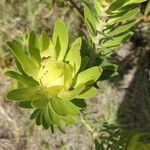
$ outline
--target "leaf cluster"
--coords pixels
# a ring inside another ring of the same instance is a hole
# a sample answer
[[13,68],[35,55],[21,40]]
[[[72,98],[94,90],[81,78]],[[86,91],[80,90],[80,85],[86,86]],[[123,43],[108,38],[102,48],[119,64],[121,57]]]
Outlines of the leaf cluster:
[[112,1],[94,0],[93,4],[88,1],[84,1],[84,16],[85,22],[89,32],[89,35],[92,41],[95,45],[95,51],[102,56],[110,56],[118,46],[128,39],[133,35],[133,32],[131,31],[132,27],[136,25],[137,21],[136,19],[138,14],[139,14],[140,10],[138,6],[140,3],[145,1],[147,0],[110,0]]
[[86,104],[84,100],[94,96],[96,93],[96,88],[92,86],[97,80],[100,76],[102,72],[102,68],[99,66],[94,66],[85,70],[86,64],[82,60],[80,53],[81,43],[82,42],[81,38],[76,39],[69,47],[69,42],[68,31],[63,21],[62,20],[58,20],[55,25],[53,35],[51,40],[46,32],[44,32],[38,36],[32,30],[29,35],[26,49],[23,49],[22,45],[17,41],[11,41],[7,43],[16,58],[16,64],[19,72],[9,71],[5,73],[8,76],[17,80],[24,85],[23,87],[11,91],[7,94],[7,98],[14,101],[18,102],[18,106],[24,108],[31,108],[36,110],[33,113],[31,118],[36,120],[36,125],[42,125],[46,130],[50,127],[57,126],[62,130],[62,126],[64,126],[67,124],[72,124],[79,119],[79,111],[84,108]]

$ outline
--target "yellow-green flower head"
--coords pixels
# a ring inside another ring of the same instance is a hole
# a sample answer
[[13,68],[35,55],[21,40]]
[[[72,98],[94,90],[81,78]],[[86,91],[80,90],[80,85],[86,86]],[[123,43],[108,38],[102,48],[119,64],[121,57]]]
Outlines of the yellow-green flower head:
[[36,119],[36,125],[42,125],[46,129],[55,125],[60,126],[65,123],[70,124],[74,123],[79,117],[79,111],[86,106],[85,99],[92,97],[96,94],[96,89],[91,84],[95,83],[100,76],[102,72],[101,67],[95,66],[91,68],[85,69],[87,62],[87,57],[81,58],[80,52],[81,46],[81,38],[76,39],[74,43],[68,46],[68,31],[63,21],[58,20],[55,25],[54,32],[51,40],[45,31],[42,35],[38,36],[32,31],[28,38],[28,44],[26,49],[24,49],[15,41],[7,42],[12,52],[15,56],[17,60],[16,62],[19,73],[12,71],[7,71],[5,74],[17,80],[23,84],[23,87],[9,92],[7,95],[7,98],[18,102],[18,106],[25,108],[30,108],[35,109],[31,117]]
[[60,93],[69,90],[69,89],[71,86],[73,78],[73,67],[71,65],[64,62],[53,61],[49,58],[48,58],[41,63],[41,67],[38,74],[38,78],[37,79],[40,85],[45,92],[50,96],[56,96]]

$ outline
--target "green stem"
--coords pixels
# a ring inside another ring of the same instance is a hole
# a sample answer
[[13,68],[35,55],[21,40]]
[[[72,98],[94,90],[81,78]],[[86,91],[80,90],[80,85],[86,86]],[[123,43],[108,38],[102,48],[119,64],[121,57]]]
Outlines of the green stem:
[[95,130],[95,129],[90,126],[86,121],[85,119],[81,117],[81,123],[86,127],[87,131],[91,133],[91,136],[94,141],[99,135],[100,134],[96,131]]

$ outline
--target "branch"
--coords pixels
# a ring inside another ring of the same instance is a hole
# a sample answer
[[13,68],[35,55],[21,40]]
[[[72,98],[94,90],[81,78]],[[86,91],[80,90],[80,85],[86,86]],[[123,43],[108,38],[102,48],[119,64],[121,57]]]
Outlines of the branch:
[[93,140],[95,140],[98,136],[99,138],[99,133],[94,130],[96,129],[93,129],[81,116],[81,122],[91,134]]
[[138,24],[139,22],[150,23],[150,15],[148,16],[144,16],[146,15],[142,16],[138,18],[137,19]]
[[84,16],[83,11],[82,12],[81,8],[78,7],[76,3],[72,0],[65,0],[67,1],[79,12],[82,17]]

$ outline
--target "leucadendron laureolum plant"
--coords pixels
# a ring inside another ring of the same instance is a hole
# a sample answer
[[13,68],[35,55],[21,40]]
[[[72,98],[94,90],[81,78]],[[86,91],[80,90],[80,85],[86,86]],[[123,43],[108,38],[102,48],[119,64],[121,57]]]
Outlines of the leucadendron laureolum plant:
[[32,108],[34,111],[31,118],[36,120],[36,125],[42,125],[45,129],[52,128],[55,126],[59,127],[60,129],[67,124],[72,124],[80,118],[80,110],[86,106],[85,99],[92,97],[96,94],[97,89],[91,85],[96,82],[102,73],[102,68],[99,66],[94,66],[85,70],[85,64],[82,64],[82,58],[80,54],[82,39],[80,38],[76,39],[74,43],[70,47],[68,44],[68,31],[63,21],[58,20],[55,25],[54,32],[52,38],[49,38],[48,34],[45,32],[38,37],[33,31],[29,34],[28,40],[27,49],[23,49],[22,46],[15,41],[8,42],[8,45],[13,53],[17,60],[16,62],[19,73],[12,71],[7,71],[5,74],[17,80],[24,85],[23,87],[10,91],[7,95],[7,99],[17,102],[19,107],[26,108]]

